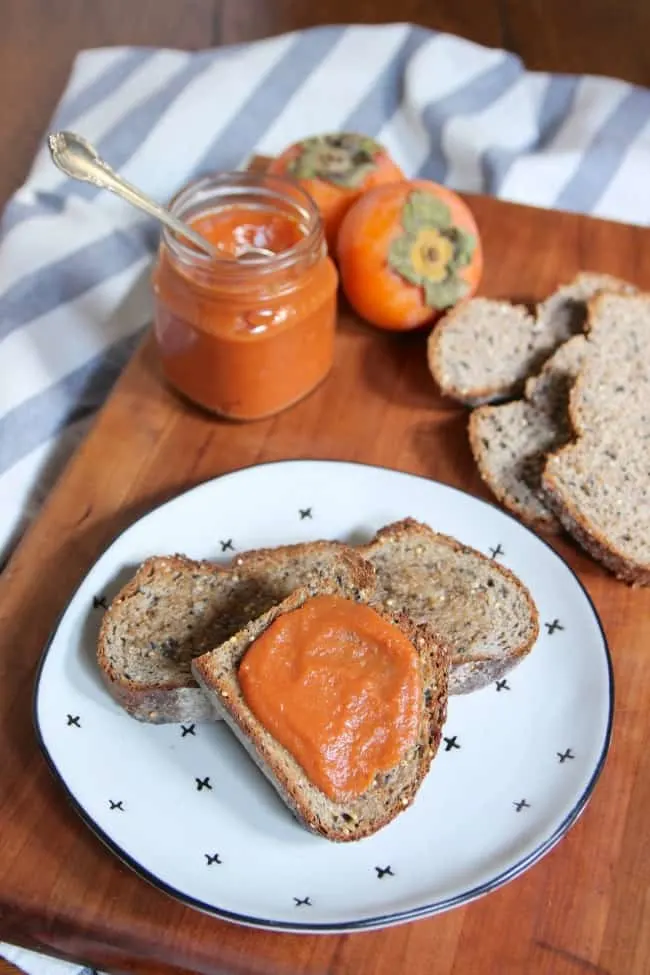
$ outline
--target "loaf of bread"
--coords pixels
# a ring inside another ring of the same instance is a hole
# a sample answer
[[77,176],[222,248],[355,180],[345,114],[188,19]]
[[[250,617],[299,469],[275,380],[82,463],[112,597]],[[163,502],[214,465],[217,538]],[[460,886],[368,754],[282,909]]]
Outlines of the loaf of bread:
[[298,609],[312,596],[333,592],[355,601],[364,600],[358,588],[330,583],[310,584],[296,591],[287,599],[247,625],[221,646],[193,661],[191,669],[217,716],[222,717],[298,819],[306,828],[333,841],[350,842],[371,835],[391,821],[411,804],[439,746],[442,728],[446,718],[449,654],[444,644],[427,624],[418,625],[401,615],[388,615],[375,603],[374,608],[406,634],[418,654],[420,678],[422,685],[421,706],[416,745],[406,752],[394,767],[377,775],[371,786],[359,796],[340,802],[333,800],[314,784],[290,752],[280,744],[255,716],[247,704],[238,679],[238,669],[242,659],[254,641],[280,616]]

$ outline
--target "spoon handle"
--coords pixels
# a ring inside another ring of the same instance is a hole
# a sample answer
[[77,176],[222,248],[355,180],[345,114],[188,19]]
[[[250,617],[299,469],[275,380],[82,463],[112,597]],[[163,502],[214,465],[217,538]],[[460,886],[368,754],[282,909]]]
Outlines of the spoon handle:
[[52,159],[56,166],[68,176],[109,191],[163,223],[180,236],[190,240],[202,252],[215,256],[216,251],[205,239],[163,207],[147,196],[113,170],[84,139],[67,133],[56,133],[49,136],[48,143]]
[[160,221],[181,237],[191,240],[202,252],[206,252],[205,239],[175,217],[166,209],[150,198],[143,194],[135,187],[122,177],[117,174],[106,164],[102,162],[94,177],[88,180],[96,185],[113,193],[152,217]]

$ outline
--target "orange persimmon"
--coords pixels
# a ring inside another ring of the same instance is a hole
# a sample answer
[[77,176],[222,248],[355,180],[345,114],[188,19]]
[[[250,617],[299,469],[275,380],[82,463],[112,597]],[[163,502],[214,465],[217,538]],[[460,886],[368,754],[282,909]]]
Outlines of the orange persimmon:
[[412,180],[380,186],[367,192],[351,207],[342,221],[337,241],[337,253],[342,284],[349,301],[360,316],[378,327],[390,330],[409,330],[434,321],[446,310],[475,293],[481,277],[483,262],[480,238],[472,213],[459,196],[441,185],[425,180]]
[[403,179],[403,174],[382,145],[369,137],[353,133],[331,133],[308,138],[291,145],[269,164],[268,172],[280,175],[288,175],[298,180],[315,201],[321,213],[330,254],[334,256],[336,240],[340,224],[346,212],[363,192],[378,185]]

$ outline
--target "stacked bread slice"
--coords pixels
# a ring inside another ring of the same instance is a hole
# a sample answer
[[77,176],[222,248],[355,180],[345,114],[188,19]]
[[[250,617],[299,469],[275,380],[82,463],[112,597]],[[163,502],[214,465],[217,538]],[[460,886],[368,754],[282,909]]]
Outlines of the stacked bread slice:
[[476,298],[460,305],[446,316],[432,332],[428,344],[428,359],[431,372],[443,393],[471,407],[510,399],[521,394],[527,378],[534,374],[557,348],[572,336],[584,332],[587,302],[600,291],[631,293],[635,290],[631,285],[609,275],[582,271],[573,281],[559,288],[531,314],[524,306],[485,298]]
[[650,295],[626,296],[603,294],[591,302],[585,359],[569,398],[568,415],[576,438],[548,457],[542,477],[542,486],[546,499],[564,527],[592,554],[619,577],[627,582],[650,585]]
[[575,335],[556,350],[543,366],[541,371],[526,382],[523,397],[503,404],[481,406],[471,413],[468,426],[471,448],[483,479],[501,503],[528,524],[539,530],[555,532],[560,530],[560,523],[553,512],[542,488],[541,481],[547,456],[569,441],[572,435],[568,412],[570,390],[583,362],[587,340],[584,335]]
[[[442,324],[442,335],[430,339],[432,369],[444,392],[471,406],[480,390],[483,403],[469,415],[469,442],[481,475],[500,502],[530,526],[545,531],[567,530],[582,546],[620,578],[636,584],[650,584],[650,409],[647,398],[650,387],[650,295],[638,294],[633,286],[605,275],[581,274],[574,282],[561,288],[525,320],[526,344],[521,342],[505,353],[497,379],[489,385],[488,377],[495,374],[485,350],[501,346],[488,317],[477,323],[483,307],[469,305]],[[456,365],[448,360],[464,342],[472,349],[460,387]],[[510,322],[522,321],[522,309],[511,305]],[[506,347],[512,340],[507,329],[501,338]],[[502,314],[503,302],[491,302]],[[538,350],[544,360],[541,366],[536,358]],[[527,356],[516,351],[525,345]]]
[[[539,632],[538,613],[525,585],[499,563],[410,518],[383,528],[369,543],[356,549],[333,540],[240,553],[228,567],[177,556],[149,558],[111,603],[102,621],[97,650],[98,665],[110,693],[133,718],[152,723],[224,719],[305,827],[338,842],[359,839],[378,830],[412,802],[439,746],[449,693],[465,693],[484,687],[516,666],[532,648]],[[368,790],[344,802],[335,802],[313,783],[294,756],[271,735],[248,705],[238,679],[238,667],[250,647],[279,618],[300,608],[312,597],[333,593],[353,602],[365,604],[408,637],[416,657],[421,691],[421,711],[417,724],[417,736],[394,767],[376,776]]]
[[417,623],[428,623],[451,652],[450,694],[473,692],[500,678],[531,650],[538,633],[537,612],[526,587],[505,566],[411,518],[384,527],[368,544],[355,549],[336,541],[321,541],[242,552],[227,567],[177,556],[147,559],[112,601],[101,625],[97,654],[100,671],[112,695],[131,716],[150,723],[211,720],[213,714],[192,673],[192,661],[226,641],[303,586],[325,586],[332,579],[340,586],[356,588],[363,599],[371,596],[389,612],[407,616]]
[[154,723],[213,720],[213,710],[191,674],[191,660],[225,642],[248,623],[282,601],[300,586],[324,584],[333,579],[341,586],[369,593],[374,587],[374,573],[362,557],[351,548],[331,542],[313,542],[305,545],[285,546],[241,556],[228,568],[208,561],[194,561],[181,556],[160,556],[147,559],[113,600],[101,623],[97,653],[99,669],[112,695],[130,715],[142,721]]

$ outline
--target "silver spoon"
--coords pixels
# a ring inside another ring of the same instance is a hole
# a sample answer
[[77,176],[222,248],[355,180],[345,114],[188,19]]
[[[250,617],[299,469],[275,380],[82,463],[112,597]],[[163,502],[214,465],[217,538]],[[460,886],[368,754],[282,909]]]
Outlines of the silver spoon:
[[[117,174],[107,163],[102,160],[93,146],[83,137],[68,131],[62,131],[48,135],[48,145],[53,162],[63,173],[72,178],[89,183],[112,192],[134,206],[160,221],[175,233],[189,240],[202,252],[214,258],[223,258],[216,248],[201,235]],[[255,256],[272,256],[273,252],[265,248],[250,247],[242,257]]]

